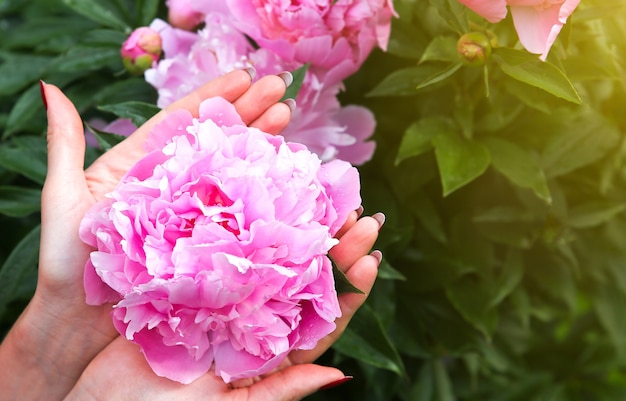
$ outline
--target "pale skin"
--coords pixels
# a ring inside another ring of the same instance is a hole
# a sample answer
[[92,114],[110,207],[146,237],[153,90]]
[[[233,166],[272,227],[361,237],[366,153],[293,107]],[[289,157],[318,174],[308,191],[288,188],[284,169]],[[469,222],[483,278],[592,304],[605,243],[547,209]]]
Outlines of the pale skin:
[[[366,295],[344,294],[339,297],[343,316],[337,320],[337,329],[319,342],[313,351],[293,351],[279,369],[265,376],[227,384],[209,372],[187,386],[154,375],[136,345],[120,337],[111,324],[110,305],[89,306],[84,302],[83,269],[91,249],[78,239],[78,228],[82,217],[89,207],[113,189],[124,173],[143,155],[142,144],[152,127],[174,110],[184,108],[195,114],[202,99],[219,95],[233,103],[246,123],[270,133],[279,133],[289,121],[290,109],[286,104],[278,102],[285,92],[285,82],[277,76],[268,76],[251,85],[251,76],[246,71],[235,71],[207,84],[199,90],[164,109],[123,142],[101,157],[84,172],[83,167],[85,144],[81,119],[71,101],[54,85],[44,84],[42,88],[47,104],[48,126],[48,173],[42,193],[42,225],[38,283],[34,297],[0,346],[0,400],[157,400],[283,401],[298,400],[328,384],[343,380],[346,375],[338,369],[312,364],[341,334],[355,312],[366,299]],[[340,243],[331,250],[331,257],[352,283],[367,294],[374,283],[381,254],[369,254],[382,223],[371,217],[359,218],[355,210],[339,233]]]

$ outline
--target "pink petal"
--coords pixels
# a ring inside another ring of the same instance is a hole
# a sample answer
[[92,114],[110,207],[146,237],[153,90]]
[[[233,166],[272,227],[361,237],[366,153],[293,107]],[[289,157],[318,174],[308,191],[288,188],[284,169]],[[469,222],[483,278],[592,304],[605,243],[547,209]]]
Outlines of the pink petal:
[[568,0],[563,3],[557,3],[545,8],[541,5],[531,6],[517,5],[518,2],[511,1],[510,6],[514,24],[521,43],[529,52],[539,54],[544,61],[550,49],[557,37],[564,23],[577,6],[580,0]]
[[508,1],[504,0],[459,0],[459,2],[463,4],[479,15],[488,20],[489,22],[494,23],[498,22],[506,17],[507,11],[506,6]]

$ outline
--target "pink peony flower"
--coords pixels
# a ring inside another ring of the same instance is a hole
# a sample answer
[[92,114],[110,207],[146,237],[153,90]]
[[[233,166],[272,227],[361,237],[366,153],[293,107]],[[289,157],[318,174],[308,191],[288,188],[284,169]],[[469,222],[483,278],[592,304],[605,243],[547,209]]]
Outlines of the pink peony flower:
[[[157,105],[163,108],[211,80],[233,69],[254,66],[259,77],[270,74],[275,74],[300,67],[300,63],[286,61],[266,48],[254,49],[243,34],[230,25],[224,14],[214,13],[207,16],[205,27],[197,33],[193,44],[187,47],[187,36],[183,36],[183,44],[178,45],[180,30],[162,25],[155,26],[161,33],[164,43],[165,58],[145,73],[146,80],[157,89],[159,95]],[[374,142],[366,141],[374,133],[375,121],[371,112],[362,106],[348,106],[352,112],[348,114],[361,121],[353,122],[339,116],[348,116],[336,97],[341,88],[340,84],[328,85],[320,82],[316,73],[309,71],[296,99],[297,107],[292,115],[291,122],[283,133],[287,140],[304,144],[324,161],[328,161],[340,155],[353,164],[362,164],[371,158],[375,147]]]
[[161,56],[162,46],[161,38],[158,32],[149,27],[141,27],[134,30],[122,45],[120,52],[124,65],[129,72],[137,74],[143,73],[147,69]]
[[513,21],[521,43],[529,52],[539,54],[541,59],[545,60],[550,49],[568,18],[579,4],[580,0],[458,0],[463,4],[492,23],[496,23],[505,18],[507,13],[506,6],[510,7]]
[[79,236],[95,249],[85,267],[85,288],[88,304],[115,303],[112,315],[115,327],[126,338],[138,344],[153,370],[159,375],[185,383],[191,382],[212,368],[227,382],[266,373],[278,366],[292,349],[312,349],[319,340],[334,330],[334,321],[340,314],[328,252],[337,242],[333,237],[346,220],[348,213],[360,205],[358,172],[345,161],[322,162],[305,147],[245,126],[232,105],[221,98],[212,98],[201,104],[197,120],[185,111],[175,112],[155,128],[146,144],[147,155],[131,168],[114,191],[90,210],[82,221]]
[[[295,2],[280,0],[228,0],[224,2],[199,1],[198,7],[208,14],[214,12],[227,13],[234,26],[249,36],[262,48],[271,50],[285,60],[312,64],[312,70],[319,74],[319,79],[330,85],[336,84],[356,72],[375,46],[386,49],[390,32],[391,18],[395,13],[392,0],[306,0]],[[325,79],[327,73],[329,78]]]

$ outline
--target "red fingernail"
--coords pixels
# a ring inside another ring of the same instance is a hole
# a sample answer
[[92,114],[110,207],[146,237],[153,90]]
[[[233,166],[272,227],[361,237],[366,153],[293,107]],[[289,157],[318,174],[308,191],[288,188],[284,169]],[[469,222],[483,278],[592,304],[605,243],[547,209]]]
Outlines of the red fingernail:
[[47,111],[47,102],[45,92],[45,86],[44,88],[45,82],[42,80],[40,80],[40,89],[42,101],[45,108]]
[[342,378],[327,384],[321,387],[320,390],[325,390],[333,388],[353,379],[353,376],[345,376]]
[[362,213],[363,215],[364,209],[362,205],[360,207],[359,205],[359,209],[358,207],[356,211],[357,213],[357,217],[361,217]]
[[243,69],[246,72],[250,75],[251,80],[255,80],[254,79],[256,76],[256,69],[253,67],[247,67]]

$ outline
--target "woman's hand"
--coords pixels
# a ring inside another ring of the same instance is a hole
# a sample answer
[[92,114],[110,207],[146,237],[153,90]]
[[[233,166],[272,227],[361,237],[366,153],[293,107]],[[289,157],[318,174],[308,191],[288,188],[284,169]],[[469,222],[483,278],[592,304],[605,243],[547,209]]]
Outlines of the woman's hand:
[[286,81],[279,76],[266,76],[251,86],[251,74],[242,70],[233,72],[215,80],[160,112],[127,139],[94,162],[87,170],[83,170],[85,146],[84,131],[81,119],[71,101],[55,86],[42,83],[42,95],[47,106],[48,122],[48,172],[42,194],[42,224],[38,282],[35,295],[0,347],[0,386],[3,390],[3,395],[24,400],[35,399],[60,400],[70,391],[87,365],[118,335],[110,321],[110,305],[90,306],[86,304],[83,286],[83,270],[91,249],[78,238],[78,229],[85,212],[106,193],[112,190],[123,175],[143,154],[142,144],[151,128],[174,110],[185,109],[197,113],[199,103],[207,97],[221,96],[233,103],[246,122],[267,132],[277,133],[285,127],[291,117],[288,104],[278,102],[285,93]]

